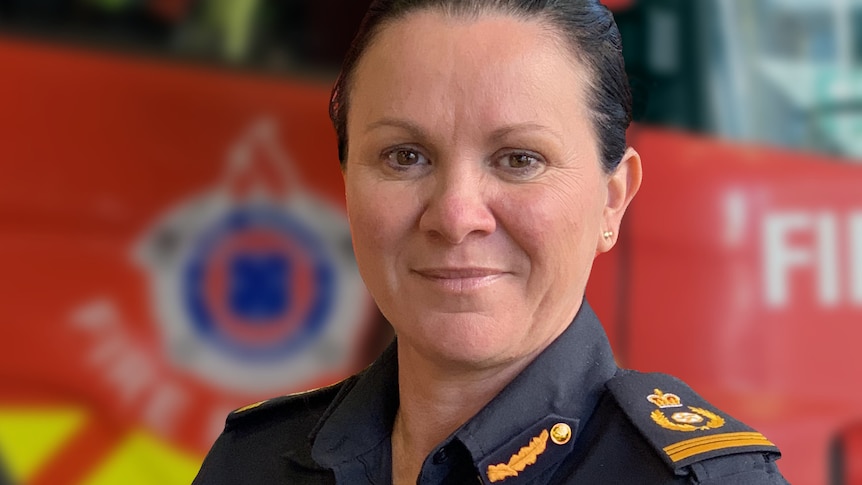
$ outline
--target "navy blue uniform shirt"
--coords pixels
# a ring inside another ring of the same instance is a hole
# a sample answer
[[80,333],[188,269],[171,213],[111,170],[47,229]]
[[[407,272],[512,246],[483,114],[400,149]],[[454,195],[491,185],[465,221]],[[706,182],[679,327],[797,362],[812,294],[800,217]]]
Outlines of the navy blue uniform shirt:
[[[615,363],[607,337],[586,300],[571,325],[483,409],[437,447],[425,460],[417,484],[489,484],[512,485],[537,484],[786,484],[774,462],[780,456],[776,447],[764,436],[707,404],[681,381],[669,376],[620,370]],[[230,414],[225,429],[205,459],[194,485],[259,484],[391,484],[390,435],[398,406],[397,341],[367,370],[329,388],[274,399]]]

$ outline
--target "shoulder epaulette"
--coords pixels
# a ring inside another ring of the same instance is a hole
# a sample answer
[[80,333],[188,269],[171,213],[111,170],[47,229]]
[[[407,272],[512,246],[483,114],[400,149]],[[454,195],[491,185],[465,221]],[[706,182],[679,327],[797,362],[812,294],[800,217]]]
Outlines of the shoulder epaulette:
[[780,456],[779,449],[762,434],[713,407],[679,379],[665,374],[625,371],[607,382],[607,387],[624,413],[669,466],[676,472],[695,463],[709,459],[736,454],[757,452],[774,455],[774,460]]
[[229,413],[226,420],[225,430],[229,430],[241,423],[265,419],[286,413],[290,413],[294,406],[314,407],[317,402],[321,406],[325,407],[339,391],[346,381],[340,382],[324,387],[277,397],[261,401],[241,407]]

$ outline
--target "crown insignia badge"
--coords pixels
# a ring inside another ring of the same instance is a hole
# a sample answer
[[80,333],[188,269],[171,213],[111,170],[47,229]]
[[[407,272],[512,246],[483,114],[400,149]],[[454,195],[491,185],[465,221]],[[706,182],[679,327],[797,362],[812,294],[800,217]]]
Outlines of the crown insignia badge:
[[683,407],[680,397],[672,393],[665,393],[658,389],[654,389],[654,393],[649,395],[646,399],[659,408],[652,411],[650,416],[655,423],[666,429],[685,432],[709,430],[722,427],[725,423],[725,419],[715,413],[705,409],[692,406],[685,406],[692,412],[675,412],[669,417],[664,413],[663,409]]
[[676,394],[670,393],[665,393],[658,389],[654,389],[654,394],[648,395],[647,400],[654,404],[660,408],[665,409],[663,408],[682,407],[681,400]]

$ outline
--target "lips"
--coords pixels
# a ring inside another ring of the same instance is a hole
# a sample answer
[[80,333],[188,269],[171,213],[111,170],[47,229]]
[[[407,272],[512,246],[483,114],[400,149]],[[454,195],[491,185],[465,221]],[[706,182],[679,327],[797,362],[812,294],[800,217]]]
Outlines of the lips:
[[427,268],[414,270],[417,273],[428,278],[451,279],[462,279],[479,278],[496,275],[500,275],[504,271],[488,268]]
[[489,286],[507,273],[498,269],[476,267],[450,268],[423,268],[412,271],[425,280],[440,287],[444,290],[461,293],[480,289]]

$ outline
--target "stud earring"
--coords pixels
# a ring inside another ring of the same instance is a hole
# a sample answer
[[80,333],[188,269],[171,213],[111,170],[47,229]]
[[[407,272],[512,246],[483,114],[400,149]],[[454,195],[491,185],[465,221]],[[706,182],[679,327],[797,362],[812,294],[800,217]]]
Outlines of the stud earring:
[[610,239],[614,234],[614,232],[612,231],[606,231],[603,233],[603,237],[606,239]]

